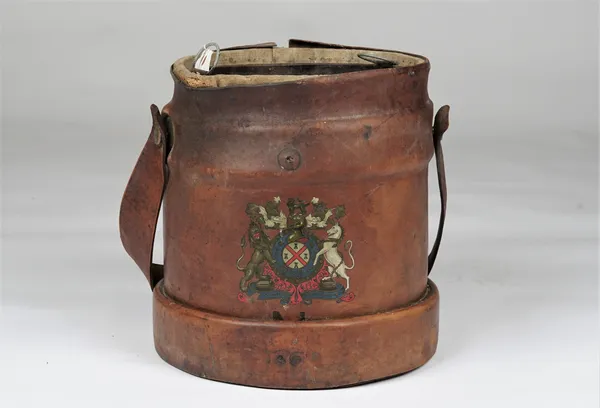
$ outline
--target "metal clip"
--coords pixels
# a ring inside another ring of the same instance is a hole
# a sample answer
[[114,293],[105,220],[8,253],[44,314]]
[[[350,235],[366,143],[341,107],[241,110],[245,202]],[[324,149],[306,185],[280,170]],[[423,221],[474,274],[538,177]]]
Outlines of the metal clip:
[[[220,48],[218,44],[214,42],[211,42],[204,45],[199,51],[196,55],[193,61],[193,71],[198,72],[204,74],[209,74],[217,65],[219,60],[220,52]],[[211,66],[212,55],[216,53],[214,64]]]
[[383,58],[377,56],[366,54],[357,54],[358,57],[364,60],[372,63],[382,68],[390,68],[396,66],[397,64],[396,62]]

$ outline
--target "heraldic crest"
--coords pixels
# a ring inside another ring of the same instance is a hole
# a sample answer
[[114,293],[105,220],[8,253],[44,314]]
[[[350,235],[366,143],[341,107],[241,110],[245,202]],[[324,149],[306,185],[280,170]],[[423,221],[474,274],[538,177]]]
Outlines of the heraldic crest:
[[[244,273],[239,285],[240,291],[238,297],[239,301],[247,302],[255,298],[259,300],[279,299],[282,304],[311,304],[314,299],[322,299],[348,302],[354,299],[354,294],[349,292],[350,280],[348,273],[355,265],[352,249],[352,241],[348,240],[343,244],[344,230],[340,222],[345,215],[345,207],[341,205],[330,208],[316,196],[309,203],[297,198],[289,198],[287,202],[287,216],[281,208],[281,197],[275,197],[264,205],[249,203],[246,208],[246,214],[250,220],[247,232],[241,238],[242,253],[236,263],[237,269]],[[252,253],[245,266],[241,265],[247,251]],[[351,260],[351,265],[347,264],[344,259],[344,251]]]

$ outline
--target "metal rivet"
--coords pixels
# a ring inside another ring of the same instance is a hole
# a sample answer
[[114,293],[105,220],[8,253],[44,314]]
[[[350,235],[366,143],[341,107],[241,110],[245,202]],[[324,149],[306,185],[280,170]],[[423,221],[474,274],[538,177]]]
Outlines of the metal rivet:
[[302,361],[302,357],[299,355],[295,354],[290,357],[290,363],[292,366],[296,366],[300,364]]
[[277,159],[280,167],[285,170],[290,171],[296,170],[300,167],[301,163],[301,156],[299,151],[293,148],[285,148],[279,152]]

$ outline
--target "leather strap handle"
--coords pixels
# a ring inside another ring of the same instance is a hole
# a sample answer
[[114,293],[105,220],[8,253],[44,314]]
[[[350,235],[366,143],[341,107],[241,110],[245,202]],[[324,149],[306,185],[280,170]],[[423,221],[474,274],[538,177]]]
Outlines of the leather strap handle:
[[155,232],[164,191],[168,177],[166,162],[168,143],[168,133],[166,125],[166,115],[162,115],[156,105],[151,105],[152,127],[150,134],[134,168],[124,193],[120,208],[119,223],[121,240],[125,249],[145,275],[152,289],[163,278],[164,272],[163,265],[152,263],[152,256]]
[[450,107],[444,104],[438,111],[435,116],[432,134],[433,138],[434,151],[436,162],[439,189],[440,193],[441,209],[437,235],[430,253],[428,256],[428,275],[430,274],[436,259],[439,249],[443,232],[446,215],[447,197],[447,191],[445,171],[443,152],[441,142],[443,135],[449,127],[449,111]]

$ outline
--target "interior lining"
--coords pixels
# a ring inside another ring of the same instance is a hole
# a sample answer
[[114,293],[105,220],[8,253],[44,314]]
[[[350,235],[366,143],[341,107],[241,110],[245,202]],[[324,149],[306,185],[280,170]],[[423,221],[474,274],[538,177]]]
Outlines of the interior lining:
[[[360,58],[358,54],[364,54],[392,61],[401,67],[420,65],[427,61],[423,58],[398,52],[351,49],[299,48],[256,48],[252,49],[232,50],[221,51],[217,67],[211,74],[205,75],[192,71],[194,56],[182,57],[173,64],[173,74],[186,85],[192,87],[202,88],[281,83],[337,73],[382,68],[378,65]],[[217,54],[212,54],[212,65]],[[301,66],[313,68],[309,69],[300,68]]]

